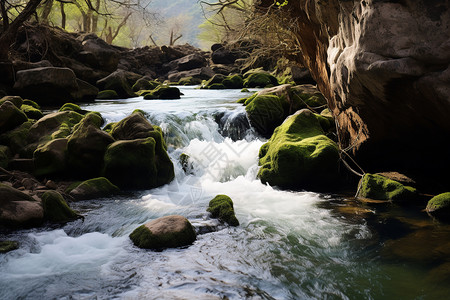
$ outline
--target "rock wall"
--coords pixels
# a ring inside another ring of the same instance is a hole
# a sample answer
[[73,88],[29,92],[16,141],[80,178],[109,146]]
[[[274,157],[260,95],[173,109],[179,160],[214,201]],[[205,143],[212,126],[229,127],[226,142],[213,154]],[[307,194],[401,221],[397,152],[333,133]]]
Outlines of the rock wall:
[[[310,70],[320,89],[326,97],[337,120],[339,135],[344,147],[352,148],[366,168],[395,168],[418,173],[429,171],[445,174],[450,165],[448,151],[450,132],[450,28],[449,1],[429,0],[331,0],[327,1],[311,0],[289,1],[283,8],[298,25],[295,34],[303,53],[299,58]],[[274,3],[270,0],[262,0],[260,6],[267,7]]]

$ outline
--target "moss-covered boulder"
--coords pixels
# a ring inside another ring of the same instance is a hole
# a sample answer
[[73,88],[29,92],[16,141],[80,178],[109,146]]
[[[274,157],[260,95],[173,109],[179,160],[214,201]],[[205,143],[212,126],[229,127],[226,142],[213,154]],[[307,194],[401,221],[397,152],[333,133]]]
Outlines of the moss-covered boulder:
[[100,91],[97,96],[97,99],[103,100],[114,99],[118,99],[120,98],[116,91],[112,90],[102,90],[104,91]]
[[0,107],[4,102],[8,101],[12,102],[19,110],[23,104],[24,100],[19,96],[5,96],[0,99]]
[[337,144],[325,136],[317,115],[308,110],[302,110],[286,119],[284,123],[275,129],[274,133],[267,143],[262,146],[259,153],[261,167],[257,175],[263,183],[268,183],[273,186],[296,189],[327,190],[336,184],[339,179],[338,172],[339,151]]
[[388,178],[378,174],[372,174],[366,173],[361,179],[358,186],[358,190],[357,197],[368,198],[378,200],[389,200],[397,202],[409,202],[417,200],[418,196],[416,189],[410,186],[404,185],[397,181]]
[[244,82],[244,81],[241,75],[235,74],[236,75],[231,75],[222,80],[222,84],[228,89],[239,89],[243,88]]
[[438,195],[434,197],[430,200],[429,201],[426,207],[426,211],[431,215],[438,218],[446,221],[450,221],[450,192],[446,192],[448,193],[443,193]]
[[43,117],[43,113],[38,109],[30,105],[23,104],[20,109],[21,109],[21,111],[25,113],[26,116],[30,119],[38,120],[39,119]]
[[0,241],[0,253],[6,253],[15,250],[19,248],[19,246],[18,242],[14,241]]
[[189,77],[184,77],[179,80],[176,84],[179,85],[185,85],[183,86],[190,85],[197,85],[202,83],[202,79],[196,78],[191,76]]
[[155,131],[154,127],[150,123],[144,116],[141,112],[134,112],[129,116],[114,124],[111,130],[111,135],[117,140],[129,140],[142,138],[146,138],[152,136],[151,132]]
[[70,194],[74,199],[79,200],[85,200],[109,196],[117,193],[120,191],[118,187],[112,184],[107,178],[103,177],[96,178],[90,179],[80,183],[71,190]]
[[34,120],[30,120],[25,122],[19,126],[12,130],[0,135],[0,143],[5,144],[3,145],[8,145],[11,150],[12,154],[20,153],[24,157],[32,157],[32,154],[35,149],[31,149],[27,154],[28,137],[28,133],[31,127],[35,122]]
[[28,105],[34,107],[34,108],[39,109],[41,108],[36,102],[28,99],[24,99],[23,101],[23,105]]
[[77,112],[81,114],[84,114],[84,112],[79,105],[72,103],[65,103],[59,110],[59,112],[66,111],[72,111]]
[[41,203],[37,201],[27,194],[7,185],[0,183],[0,226],[10,227],[14,228],[36,226],[42,223],[44,216],[44,212]]
[[225,195],[217,195],[209,202],[209,206],[207,211],[211,213],[214,218],[219,218],[223,222],[227,223],[231,226],[238,226],[239,222],[235,215],[232,199]]
[[117,141],[110,145],[107,150],[104,157],[104,163],[103,176],[122,189],[141,189],[158,187],[172,181],[174,177],[174,170],[173,165],[164,147],[161,133],[153,130],[154,136],[142,139],[126,140]]
[[8,164],[11,154],[9,147],[2,145],[0,145],[0,167],[5,168],[9,165]]
[[103,160],[107,147],[115,141],[113,137],[108,133],[100,129],[103,119],[94,113],[88,113],[85,117],[74,129],[73,133],[68,140],[67,151],[68,164],[72,172],[83,178],[90,178],[99,176],[103,166]]
[[55,191],[47,191],[41,196],[45,219],[51,222],[64,223],[80,218],[80,215],[78,214],[69,207],[62,196],[62,195]]
[[158,99],[180,99],[181,95],[181,94],[180,90],[176,87],[172,87],[165,85],[161,85],[156,88],[143,95],[145,100]]
[[297,110],[304,108],[314,109],[318,109],[322,110],[327,104],[326,100],[322,93],[314,86],[310,84],[305,84],[292,87],[290,90],[292,101],[295,108]]
[[243,86],[247,88],[254,88],[258,87],[261,88],[279,85],[278,80],[273,75],[263,72],[252,72],[254,73],[249,73],[245,78],[243,82]]
[[141,90],[152,90],[158,87],[161,83],[152,80],[148,77],[143,77],[135,82],[135,83],[132,87],[133,91],[136,92],[140,91]]
[[28,121],[26,114],[16,107],[11,101],[6,101],[0,105],[0,134],[8,131],[13,129],[27,121]]
[[173,248],[187,246],[193,243],[196,239],[196,235],[193,227],[189,221],[185,217],[176,215],[170,215],[149,222],[137,228],[130,234],[130,238],[136,247],[147,249],[161,250],[167,248]]
[[270,137],[276,127],[281,124],[286,117],[289,109],[288,102],[284,98],[274,95],[256,95],[251,101],[251,102],[246,105],[245,109],[251,125],[254,127],[257,132],[266,137]]
[[117,93],[120,98],[126,98],[135,97],[135,94],[132,88],[132,84],[129,82],[133,82],[133,84],[139,79],[134,78],[136,74],[122,70],[117,70],[106,77],[97,81],[96,86],[101,90],[113,90]]
[[34,170],[34,174],[37,176],[62,175],[66,172],[69,173],[67,169],[67,147],[68,139],[64,138],[59,139],[55,139],[43,144],[36,149],[33,154]]

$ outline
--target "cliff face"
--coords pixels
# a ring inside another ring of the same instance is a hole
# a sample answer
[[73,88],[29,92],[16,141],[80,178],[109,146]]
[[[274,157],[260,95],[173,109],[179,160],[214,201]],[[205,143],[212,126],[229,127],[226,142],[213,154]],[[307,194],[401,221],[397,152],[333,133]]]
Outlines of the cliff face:
[[[352,147],[365,166],[381,168],[389,167],[418,173],[430,170],[445,174],[449,166],[450,122],[450,20],[449,1],[431,0],[327,0],[300,0],[289,1],[285,8],[298,25],[295,34],[303,53],[302,62],[309,67],[320,89],[327,98],[338,123],[340,139],[344,147]],[[262,6],[271,5],[271,0],[262,1]]]

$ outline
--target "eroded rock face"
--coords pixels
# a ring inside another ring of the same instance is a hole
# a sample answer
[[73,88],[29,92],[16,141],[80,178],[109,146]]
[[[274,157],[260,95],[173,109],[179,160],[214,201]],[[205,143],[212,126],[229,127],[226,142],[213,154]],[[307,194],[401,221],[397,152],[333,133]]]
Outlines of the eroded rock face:
[[[443,137],[450,133],[450,123],[448,119],[450,112],[450,30],[450,13],[448,1],[411,0],[393,1],[338,1],[299,0],[290,2],[284,7],[298,22],[297,38],[303,53],[302,61],[310,70],[320,89],[329,101],[329,105],[337,119],[341,141],[345,141],[344,147],[353,145],[363,163],[368,167],[386,165],[402,170],[421,172],[431,170],[443,173],[450,165]],[[424,136],[433,141],[433,147],[417,140]],[[262,0],[263,7],[274,3],[269,0]]]

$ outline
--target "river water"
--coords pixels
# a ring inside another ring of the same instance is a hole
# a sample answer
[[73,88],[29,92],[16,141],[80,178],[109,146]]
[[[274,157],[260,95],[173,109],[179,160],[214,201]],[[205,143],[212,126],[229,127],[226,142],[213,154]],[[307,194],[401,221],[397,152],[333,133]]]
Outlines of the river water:
[[[256,178],[258,151],[265,140],[255,135],[248,126],[243,106],[233,102],[246,95],[237,90],[215,91],[181,87],[184,96],[179,100],[144,100],[140,98],[112,101],[100,101],[82,107],[88,110],[100,111],[107,122],[119,121],[136,109],[143,110],[151,122],[163,128],[170,155],[175,166],[176,178],[172,183],[156,189],[131,192],[110,198],[70,203],[86,217],[59,227],[50,225],[34,229],[3,233],[6,238],[20,241],[20,249],[0,256],[0,299],[435,299],[444,298],[450,294],[449,258],[450,234],[448,226],[437,224],[421,213],[413,213],[393,207],[366,205],[362,206],[351,199],[331,195],[308,192],[282,191],[263,184]],[[152,219],[171,214],[179,214],[187,217],[200,232],[195,243],[186,248],[156,252],[135,248],[127,236],[138,226]],[[216,194],[227,194],[233,199],[236,213],[241,225],[233,228],[221,225],[206,213],[208,203]],[[181,153],[189,154],[192,168],[185,174],[178,160]]]

